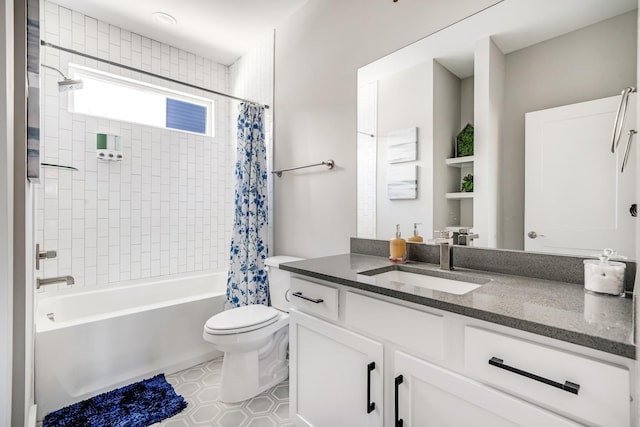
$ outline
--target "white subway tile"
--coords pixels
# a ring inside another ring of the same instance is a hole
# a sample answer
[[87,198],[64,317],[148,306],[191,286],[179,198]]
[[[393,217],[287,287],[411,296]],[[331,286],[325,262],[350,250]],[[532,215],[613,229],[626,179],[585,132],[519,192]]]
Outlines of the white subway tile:
[[[85,244],[85,250],[87,253],[87,258],[89,258],[89,249],[93,250],[95,256],[95,249],[97,246],[97,231],[95,227],[91,228],[87,227],[85,230],[85,234],[84,238]],[[90,265],[95,265],[94,263]]]
[[[80,258],[82,261],[82,270],[84,270],[84,260],[86,255],[85,253],[84,238],[72,238],[72,259]],[[74,273],[76,270],[74,267]]]
[[[56,75],[44,81],[45,139],[43,158],[68,161],[82,171],[66,177],[56,171],[55,179],[46,180],[38,197],[36,226],[41,238],[57,244],[71,238],[73,269],[82,270],[86,286],[225,266],[228,257],[225,242],[229,239],[233,212],[233,143],[228,136],[233,129],[229,101],[216,100],[216,139],[209,138],[67,113],[66,99],[57,93]],[[113,60],[161,72],[199,84],[206,84],[215,89],[229,90],[231,80],[245,68],[258,72],[271,55],[249,54],[235,65],[233,70],[196,55],[141,36],[75,12],[61,12],[59,7],[45,2],[45,29],[49,35],[63,39],[91,54],[107,55]],[[97,132],[119,133],[123,137],[125,161],[117,163],[99,161],[95,155],[95,136]],[[45,60],[66,69],[66,63],[75,59],[71,55],[46,52]],[[83,59],[82,64],[137,78],[136,74]],[[265,88],[251,79],[251,86],[237,88],[243,93],[263,93]],[[194,90],[171,84],[171,88],[197,94]],[[61,237],[59,230],[66,230],[66,237]],[[47,203],[48,198],[56,201]]]

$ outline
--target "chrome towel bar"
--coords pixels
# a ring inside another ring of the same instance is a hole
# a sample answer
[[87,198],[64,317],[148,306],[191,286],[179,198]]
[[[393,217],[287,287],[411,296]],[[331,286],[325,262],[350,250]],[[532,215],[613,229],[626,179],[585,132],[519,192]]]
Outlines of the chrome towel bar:
[[323,166],[323,165],[328,167],[328,169],[333,169],[334,165],[335,167],[335,162],[333,160],[329,160],[318,163],[309,165],[308,165],[297,167],[282,169],[274,171],[271,172],[279,177],[281,177],[283,172],[313,167],[318,166]]
[[614,123],[612,138],[611,152],[614,153],[619,143],[625,119],[629,96],[632,93],[636,92],[636,88],[632,87],[626,87],[621,93],[622,97],[617,111]]

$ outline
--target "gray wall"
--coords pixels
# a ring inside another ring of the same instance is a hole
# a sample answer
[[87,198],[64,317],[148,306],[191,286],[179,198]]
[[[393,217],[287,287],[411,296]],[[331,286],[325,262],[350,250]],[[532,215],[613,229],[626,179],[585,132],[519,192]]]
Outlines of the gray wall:
[[0,122],[0,200],[7,201],[0,203],[0,350],[0,407],[0,426],[10,426],[12,401],[11,397],[12,389],[12,340],[13,314],[12,299],[13,267],[12,263],[13,237],[12,227],[13,219],[13,120],[13,2],[4,0],[0,5],[0,22],[2,22],[0,33],[0,49],[4,54],[0,55]]
[[[444,230],[446,226],[461,225],[461,202],[457,200],[446,200],[446,192],[460,192],[461,169],[445,165],[446,159],[454,157],[455,150],[454,143],[455,137],[460,131],[459,123],[461,116],[461,83],[460,79],[436,61],[433,61],[433,99],[432,103],[433,119],[433,141],[434,153],[433,158],[434,200],[433,205],[434,214],[433,231]],[[424,236],[429,238],[433,235],[426,230]]]
[[[13,318],[12,413],[12,426],[21,426],[25,424],[30,407],[33,402],[33,291],[33,262],[26,256],[27,252],[32,253],[33,234],[31,225],[33,207],[32,185],[27,181],[26,164],[26,123],[26,98],[15,93],[13,100],[14,125],[13,172],[13,245],[12,249],[13,261]],[[23,88],[27,87],[26,46],[26,1],[15,0],[14,5],[14,33],[13,84],[15,88]]]
[[503,126],[503,142],[501,154],[502,174],[502,237],[503,247],[509,249],[524,249],[524,187],[525,113],[619,94],[624,87],[636,86],[636,49],[637,28],[636,10],[591,26],[506,55],[505,106]]
[[319,162],[333,157],[337,167],[330,172],[320,168],[285,174],[275,182],[275,253],[313,257],[349,251],[349,237],[356,235],[356,130],[357,72],[358,68],[485,7],[497,1],[493,0],[478,0],[386,1],[372,2],[368,0],[309,0],[302,8],[276,28],[275,71],[275,123],[274,164],[276,168]]

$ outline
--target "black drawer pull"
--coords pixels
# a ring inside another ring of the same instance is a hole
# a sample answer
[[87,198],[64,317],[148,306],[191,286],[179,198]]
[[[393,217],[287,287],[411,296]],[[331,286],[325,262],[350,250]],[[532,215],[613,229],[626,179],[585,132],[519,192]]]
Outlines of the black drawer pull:
[[318,303],[322,303],[324,300],[320,298],[311,298],[303,295],[302,292],[294,292],[292,295],[299,298],[318,304]]
[[374,411],[375,409],[375,402],[371,402],[371,373],[375,368],[375,362],[372,362],[367,365],[367,412],[368,414]]
[[564,384],[536,375],[526,371],[521,370],[517,368],[504,364],[502,359],[496,357],[492,357],[488,362],[489,364],[497,367],[526,377],[546,384],[563,390],[577,395],[581,385],[573,383],[569,381],[565,381]]
[[400,375],[395,378],[395,416],[394,414],[395,420],[395,427],[403,427],[403,419],[399,418],[399,385],[403,383],[403,375]]

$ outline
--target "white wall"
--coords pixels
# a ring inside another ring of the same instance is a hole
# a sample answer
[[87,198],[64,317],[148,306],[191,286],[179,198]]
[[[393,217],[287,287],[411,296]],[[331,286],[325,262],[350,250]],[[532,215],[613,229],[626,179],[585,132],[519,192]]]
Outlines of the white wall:
[[13,307],[12,303],[13,297],[13,257],[12,253],[13,245],[13,159],[13,30],[13,1],[3,0],[0,4],[0,20],[1,24],[0,39],[0,75],[0,108],[0,181],[0,425],[9,426],[11,421],[12,393],[12,357]]
[[[638,343],[638,330],[640,315],[640,304],[634,299],[634,333],[633,342]],[[636,232],[635,236],[636,242],[636,260],[640,260],[640,227],[636,227]],[[637,16],[635,22],[636,26],[636,30],[635,34],[636,38],[640,37],[640,25],[638,25],[638,21],[640,21],[640,16]],[[635,419],[637,426],[640,421],[640,405],[636,405],[636,410]],[[640,46],[636,46],[635,54],[636,56],[636,66],[638,61],[640,60]],[[635,284],[640,284],[640,269],[636,269]],[[635,390],[640,390],[640,375],[636,375]],[[635,151],[636,165],[640,164],[640,149]],[[636,108],[636,123],[640,123],[640,108]],[[640,168],[636,168],[636,182],[640,182]],[[640,372],[640,358],[636,358],[636,372]],[[637,67],[636,70],[636,81],[640,81],[640,67]],[[636,187],[637,200],[640,200],[640,185]],[[635,291],[634,293],[634,298],[637,298]],[[640,8],[640,0],[637,2]],[[638,349],[636,344],[636,346],[636,352]],[[637,391],[636,393],[636,401],[637,399]]]
[[491,0],[479,0],[389,1],[372,2],[367,0],[309,0],[302,8],[276,28],[275,81],[275,165],[279,167],[296,166],[334,158],[336,164],[335,170],[312,169],[284,175],[275,182],[276,212],[275,233],[277,253],[309,257],[349,252],[349,238],[356,235],[356,139],[357,69],[362,66],[487,6],[496,2]]
[[474,242],[479,246],[494,247],[500,247],[500,231],[498,225],[500,221],[499,202],[501,198],[501,189],[499,185],[501,175],[500,154],[502,143],[502,123],[501,119],[504,106],[504,82],[505,76],[504,55],[489,36],[477,42],[474,57],[475,82],[474,87],[474,115],[475,119],[474,134],[474,174],[473,229],[479,236]]
[[[422,223],[421,232],[431,235],[434,213],[433,203],[434,197],[434,175],[432,166],[434,161],[433,120],[433,61],[428,61],[385,78],[378,81],[377,154],[377,225],[376,236],[380,239],[390,239],[395,236],[396,224],[400,224],[402,235],[405,239],[412,234],[413,223]],[[417,161],[388,164],[388,133],[417,126]],[[413,199],[389,200],[387,188],[389,174],[393,168],[417,166],[417,198]]]
[[[77,172],[44,168],[42,182],[38,187],[36,224],[38,241],[44,250],[58,250],[57,258],[45,261],[39,273],[43,278],[69,274],[76,278],[76,289],[136,279],[222,268],[228,264],[228,250],[233,214],[233,143],[229,137],[230,103],[226,98],[215,97],[215,137],[209,137],[69,113],[67,109],[67,95],[58,93],[59,74],[43,68],[42,87],[43,100],[42,161],[77,167]],[[117,62],[223,92],[229,90],[229,68],[188,52],[166,45],[46,1],[42,37],[47,41]],[[71,62],[196,95],[213,97],[207,93],[75,56],[50,48],[44,48],[43,63],[58,68],[65,74]],[[124,154],[123,162],[98,161],[95,154],[97,132],[122,135]],[[43,293],[55,287],[66,288],[63,284],[42,288]]]

